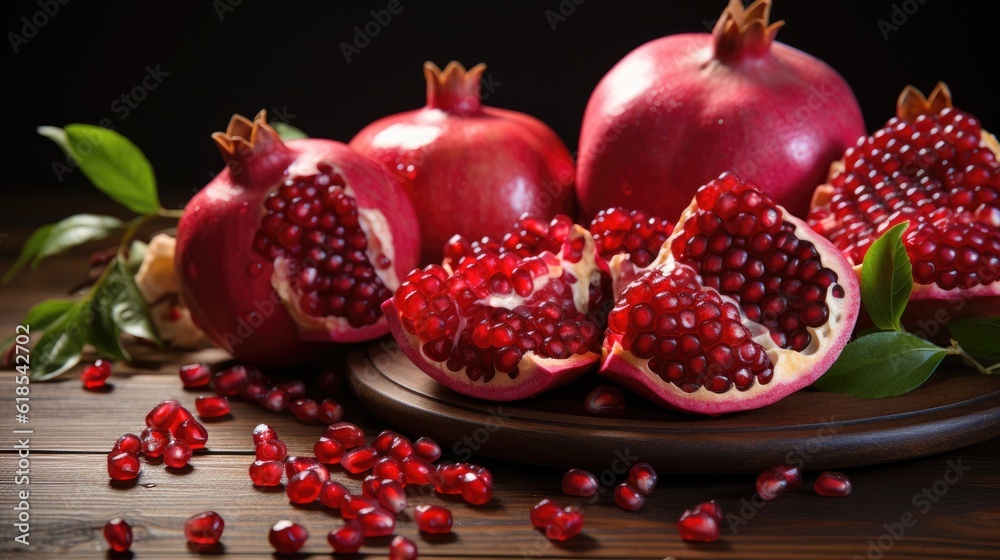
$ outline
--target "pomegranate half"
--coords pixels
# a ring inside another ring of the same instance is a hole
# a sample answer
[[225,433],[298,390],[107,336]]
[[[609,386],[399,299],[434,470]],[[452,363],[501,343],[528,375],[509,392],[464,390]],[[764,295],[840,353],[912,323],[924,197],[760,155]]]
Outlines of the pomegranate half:
[[252,122],[235,114],[226,132],[213,134],[227,167],[188,202],[178,226],[176,264],[180,277],[181,293],[196,323],[214,343],[242,360],[264,367],[289,367],[311,361],[332,350],[331,342],[353,342],[374,339],[389,332],[379,307],[399,285],[401,278],[418,264],[419,234],[414,208],[395,181],[376,164],[337,141],[310,138],[283,142],[268,124],[263,110]]
[[727,173],[701,187],[650,267],[639,268],[623,255],[612,257],[611,270],[619,296],[608,320],[601,372],[661,405],[695,413],[717,414],[763,407],[811,384],[829,369],[847,343],[856,322],[860,303],[857,277],[839,250],[778,204],[758,186]]

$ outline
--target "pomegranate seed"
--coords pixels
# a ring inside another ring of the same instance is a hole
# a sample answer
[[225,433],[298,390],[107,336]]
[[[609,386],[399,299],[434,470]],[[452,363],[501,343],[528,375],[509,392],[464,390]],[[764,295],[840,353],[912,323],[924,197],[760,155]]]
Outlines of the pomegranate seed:
[[268,425],[263,423],[256,426],[253,431],[253,443],[256,445],[264,441],[277,438],[276,432]]
[[380,485],[375,491],[375,497],[379,504],[387,510],[398,515],[405,510],[407,503],[407,498],[406,493],[402,486],[396,481],[387,479],[383,479]]
[[756,490],[759,496],[765,500],[772,500],[783,494],[788,488],[787,482],[783,474],[773,469],[770,469],[759,474],[756,480]]
[[206,428],[194,418],[189,418],[181,422],[173,434],[176,438],[184,441],[193,449],[200,449],[204,448],[208,438],[208,434]]
[[415,507],[414,516],[418,529],[422,532],[430,534],[445,534],[450,533],[453,524],[453,520],[451,511],[445,507],[434,505],[419,505]]
[[390,479],[384,479],[374,475],[368,475],[362,480],[361,490],[362,496],[375,499],[376,497],[376,491],[384,481],[388,481]]
[[126,433],[119,437],[110,452],[114,454],[121,452],[138,453],[142,450],[142,443],[139,437],[131,433]]
[[280,554],[293,554],[303,547],[308,537],[308,532],[302,525],[286,520],[280,520],[272,526],[269,532],[268,539],[273,548]]
[[85,388],[92,389],[104,387],[112,372],[112,367],[110,362],[102,359],[98,359],[92,364],[85,367],[82,371],[80,378]]
[[645,502],[644,496],[635,488],[627,482],[622,482],[614,489],[614,501],[619,507],[628,511],[637,511],[641,509]]
[[493,493],[492,480],[481,476],[475,472],[466,472],[459,477],[459,487],[461,496],[466,502],[476,505],[481,505],[489,502],[492,498]]
[[183,385],[186,388],[195,388],[208,386],[212,377],[212,373],[210,367],[204,363],[196,363],[182,366],[179,371],[179,375]]
[[109,477],[113,480],[131,480],[137,478],[140,470],[138,454],[125,452],[114,454],[108,454],[107,467]]
[[333,424],[341,421],[344,415],[344,410],[342,405],[330,398],[326,398],[320,403],[317,417],[319,421],[325,424]]
[[388,511],[380,507],[369,507],[361,510],[357,512],[357,520],[361,527],[364,537],[378,537],[390,535],[395,531],[395,517]]
[[222,396],[233,397],[240,394],[248,376],[246,367],[241,365],[236,365],[219,372],[215,374],[213,381],[213,388],[216,393]]
[[328,464],[335,464],[340,463],[345,452],[344,446],[337,440],[321,436],[314,446],[314,453],[320,462]]
[[300,422],[310,422],[315,420],[318,418],[319,410],[319,405],[312,399],[305,398],[296,400],[287,407]]
[[286,476],[290,479],[298,473],[308,470],[316,470],[323,480],[329,480],[329,470],[319,460],[313,457],[297,456],[287,456],[284,461],[286,472]]
[[258,403],[263,400],[263,399],[271,388],[262,381],[255,379],[248,379],[240,391],[240,395],[245,401],[253,403]]
[[132,529],[126,521],[120,518],[114,518],[106,523],[103,529],[103,534],[110,547],[117,552],[126,552],[131,546],[133,538]]
[[405,477],[405,481],[407,485],[424,485],[431,484],[431,479],[432,473],[435,473],[435,467],[428,462],[416,456],[412,456],[405,459],[401,462],[401,468]]
[[357,552],[364,541],[364,536],[360,525],[357,521],[351,520],[346,522],[342,527],[331,531],[328,535],[328,541],[335,553],[342,554],[352,554]]
[[163,458],[164,464],[168,467],[179,469],[187,466],[193,454],[191,447],[185,441],[178,439],[172,439],[166,446],[163,451]]
[[592,496],[597,492],[598,486],[598,480],[594,475],[586,471],[574,468],[566,471],[563,476],[561,481],[562,491],[566,494],[574,496]]
[[418,557],[418,550],[417,545],[413,540],[403,536],[395,536],[390,544],[389,551],[389,560],[416,560]]
[[276,384],[275,387],[284,391],[288,394],[290,399],[294,400],[305,399],[307,392],[307,388],[303,381],[299,380],[290,380],[288,381],[284,381]]
[[786,490],[791,491],[795,490],[801,486],[802,481],[802,477],[801,473],[797,467],[785,465],[774,467],[771,470],[781,475],[785,480],[787,486]]
[[266,409],[272,412],[281,412],[287,408],[290,398],[287,392],[281,389],[274,387],[267,392],[259,402]]
[[438,465],[431,478],[436,492],[443,494],[461,494],[461,489],[459,478],[465,473],[470,472],[469,465],[465,463],[455,463],[453,464],[442,464]]
[[626,410],[624,396],[622,392],[619,388],[606,385],[600,385],[594,389],[585,397],[584,404],[585,410],[591,414],[607,416],[616,416],[624,414]]
[[846,475],[839,472],[827,471],[820,474],[815,483],[814,488],[817,493],[822,496],[835,497],[846,497],[852,493],[852,483]]
[[154,459],[161,456],[165,447],[171,438],[168,431],[158,428],[145,428],[140,436],[142,444],[142,451],[148,459],[152,458]]
[[347,451],[343,456],[340,463],[342,467],[350,473],[357,474],[371,469],[378,457],[378,453],[373,446],[362,446]]
[[431,462],[438,460],[441,456],[442,452],[440,447],[434,439],[425,436],[419,438],[413,442],[413,451],[417,457],[426,461]]
[[381,508],[377,501],[373,498],[348,494],[343,497],[341,501],[341,515],[343,519],[355,519],[360,511],[372,508]]
[[214,511],[206,511],[189,517],[185,522],[184,527],[186,539],[191,543],[203,545],[212,545],[217,543],[221,538],[225,525],[223,518]]
[[693,510],[685,510],[678,522],[678,531],[683,541],[696,542],[715,542],[719,537],[722,514],[720,509],[714,501],[699,505]]
[[283,461],[287,456],[287,446],[282,440],[276,438],[267,440],[261,442],[255,446],[255,458],[259,460],[270,460]]
[[531,523],[538,528],[544,529],[554,515],[559,511],[564,510],[564,506],[558,502],[545,498],[533,507],[530,515]]
[[385,454],[389,451],[394,439],[402,435],[392,430],[384,430],[377,435],[372,442],[372,446],[377,450],[379,454]]
[[413,454],[413,446],[409,439],[408,439],[403,436],[398,436],[393,439],[389,449],[389,455],[398,461],[401,461]]
[[554,512],[545,526],[545,534],[548,539],[556,541],[565,541],[580,533],[582,531],[584,523],[583,512],[573,505]]
[[357,426],[347,422],[338,422],[338,423],[327,426],[323,432],[323,436],[331,439],[335,439],[339,441],[348,449],[357,447],[364,444],[364,432]]
[[341,484],[332,480],[324,482],[319,495],[319,501],[325,506],[332,509],[340,509],[345,496],[349,495],[348,489]]
[[286,493],[290,501],[297,504],[306,504],[314,502],[318,499],[325,481],[316,469],[307,469],[296,474],[290,477],[286,486]]
[[270,487],[280,485],[284,471],[284,466],[281,461],[275,460],[255,460],[249,468],[249,475],[254,485],[265,487]]
[[206,418],[216,418],[224,416],[230,413],[230,405],[228,397],[215,395],[209,396],[200,396],[196,398],[195,405],[196,409],[201,417]]
[[657,483],[658,475],[649,463],[642,462],[634,464],[630,469],[628,476],[628,483],[642,494],[646,495],[651,494]]
[[170,430],[174,424],[174,419],[178,412],[182,407],[179,401],[172,399],[168,399],[155,406],[147,415],[145,419],[146,426],[152,428],[158,428],[166,430]]
[[317,376],[316,381],[317,385],[322,392],[328,395],[332,395],[336,393],[341,384],[342,378],[339,372],[335,370],[330,370],[322,373]]

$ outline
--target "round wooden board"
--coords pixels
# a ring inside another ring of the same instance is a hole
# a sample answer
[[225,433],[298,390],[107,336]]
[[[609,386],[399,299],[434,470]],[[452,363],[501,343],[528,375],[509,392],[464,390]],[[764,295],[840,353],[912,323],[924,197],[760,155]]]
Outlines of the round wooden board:
[[809,470],[833,469],[882,463],[948,451],[981,442],[1000,435],[1000,376],[988,376],[960,368],[936,373],[926,385],[899,397],[867,400],[806,389],[763,409],[712,417],[689,415],[665,410],[626,390],[627,413],[618,417],[591,416],[582,408],[585,395],[594,387],[607,381],[594,373],[586,375],[570,386],[522,401],[499,403],[469,398],[442,387],[414,366],[388,337],[353,352],[348,358],[352,391],[364,406],[405,434],[431,436],[461,459],[477,455],[558,468],[577,467],[601,472],[629,462],[648,461],[660,472],[683,474],[723,474],[756,473],[778,464],[795,464]]

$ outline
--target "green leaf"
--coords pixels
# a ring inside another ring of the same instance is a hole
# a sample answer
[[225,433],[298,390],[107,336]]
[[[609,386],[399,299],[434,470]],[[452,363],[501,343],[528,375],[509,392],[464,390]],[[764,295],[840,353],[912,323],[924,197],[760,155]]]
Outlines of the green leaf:
[[49,126],[40,126],[36,128],[36,132],[40,135],[51,140],[66,154],[75,159],[65,129],[59,127]]
[[152,167],[143,153],[131,142],[123,136],[111,130],[92,125],[72,124],[64,127],[73,157],[78,161],[83,172],[96,187],[117,202],[132,211],[144,215],[156,212],[160,207],[155,179]]
[[904,332],[882,332],[861,337],[848,344],[830,370],[812,385],[822,390],[865,398],[877,398],[900,395],[910,391],[923,384],[947,354],[947,350],[919,337]]
[[23,320],[22,324],[28,325],[32,330],[43,331],[67,313],[72,307],[78,303],[76,300],[51,299],[38,303],[28,311]]
[[967,318],[954,321],[947,325],[953,337],[966,352],[979,360],[994,361],[1000,361],[1000,316],[990,318]]
[[136,285],[132,275],[120,260],[116,260],[111,266],[115,267],[109,275],[102,290],[97,293],[95,297],[101,307],[107,311],[114,326],[122,332],[154,342],[157,346],[162,346],[157,330],[150,316],[148,307]]
[[270,124],[278,133],[282,141],[287,141],[308,138],[307,134],[298,128],[291,125],[285,122],[278,121],[270,123]]
[[91,301],[91,316],[89,325],[88,342],[93,345],[97,353],[104,357],[120,360],[129,360],[132,358],[123,347],[121,343],[121,329],[115,324],[111,307],[104,304],[109,298],[94,297]]
[[113,232],[124,227],[124,223],[116,217],[87,214],[76,214],[54,224],[48,235],[32,261],[32,267],[36,267],[44,258],[56,255],[69,248],[89,242],[106,238]]
[[910,261],[902,242],[902,236],[908,227],[910,222],[904,222],[892,227],[871,245],[865,257],[862,270],[861,287],[862,301],[875,326],[883,330],[905,332],[900,322],[912,289],[912,274]]
[[138,271],[145,257],[148,247],[146,243],[137,240],[133,240],[128,253],[127,262],[127,268],[133,277]]
[[25,243],[17,260],[5,274],[2,279],[2,283],[6,284],[27,264],[35,259],[46,242],[55,224],[48,224],[39,228],[33,232]]
[[87,322],[89,301],[85,299],[77,303],[58,320],[49,327],[33,347],[31,355],[31,380],[41,381],[55,377],[70,369],[79,362],[80,356],[88,335]]

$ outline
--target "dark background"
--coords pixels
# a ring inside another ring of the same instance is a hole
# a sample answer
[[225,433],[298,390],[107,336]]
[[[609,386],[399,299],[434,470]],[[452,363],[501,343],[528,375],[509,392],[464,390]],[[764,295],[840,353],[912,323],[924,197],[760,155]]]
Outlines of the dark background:
[[[696,1],[587,0],[578,6],[569,0],[446,3],[427,0],[401,0],[403,8],[348,64],[338,44],[353,41],[355,30],[372,20],[370,10],[383,10],[389,1],[308,3],[225,0],[169,3],[69,1],[14,54],[8,33],[22,33],[23,20],[41,10],[38,0],[6,3],[2,23],[7,40],[1,47],[8,105],[3,136],[7,200],[0,214],[29,220],[38,197],[91,187],[78,170],[57,179],[51,164],[62,159],[56,147],[33,132],[36,125],[110,122],[145,152],[155,168],[165,207],[179,207],[222,166],[209,134],[224,129],[232,112],[251,115],[262,108],[285,113],[290,122],[310,134],[346,141],[362,127],[381,116],[421,106],[425,100],[421,64],[428,59],[442,66],[454,58],[468,65],[483,61],[497,86],[487,103],[530,113],[551,125],[575,153],[581,116],[591,90],[616,61],[644,42],[676,32],[706,32],[725,6],[725,0]],[[891,117],[898,92],[909,82],[928,92],[938,79],[948,81],[960,107],[978,115],[987,127],[1000,128],[1000,114],[995,105],[996,56],[995,25],[1000,8],[996,2],[925,0],[810,1],[776,0],[772,18],[787,21],[778,39],[825,60],[845,77],[857,94],[870,130]],[[142,83],[148,65],[170,74],[125,116],[115,100]],[[895,6],[917,11],[885,40],[877,21],[891,21]],[[558,11],[571,12],[553,30],[545,11]],[[100,193],[91,191],[96,204],[105,204]]]

